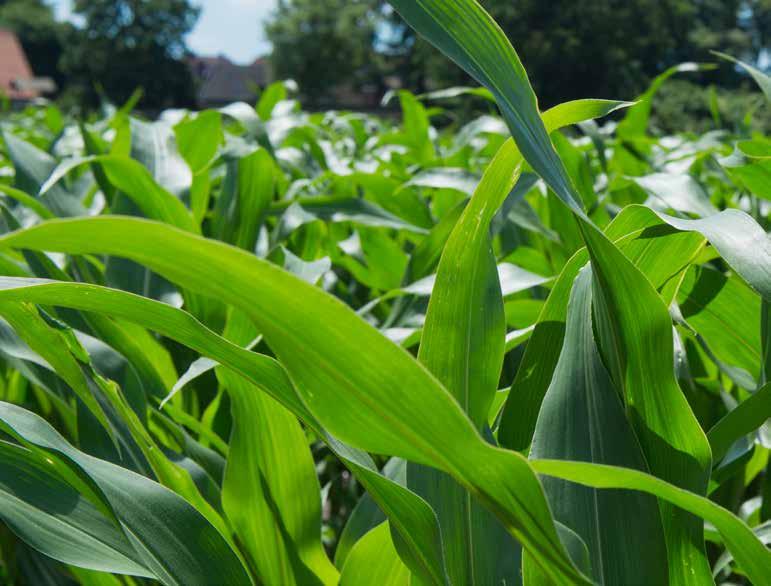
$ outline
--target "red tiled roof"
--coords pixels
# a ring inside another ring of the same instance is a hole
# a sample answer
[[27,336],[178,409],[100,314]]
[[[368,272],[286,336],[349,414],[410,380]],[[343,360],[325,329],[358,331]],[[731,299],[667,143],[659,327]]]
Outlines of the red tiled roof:
[[38,97],[39,93],[31,89],[19,90],[14,87],[15,80],[28,80],[34,77],[21,45],[13,32],[6,30],[0,30],[0,91],[12,99],[32,99]]

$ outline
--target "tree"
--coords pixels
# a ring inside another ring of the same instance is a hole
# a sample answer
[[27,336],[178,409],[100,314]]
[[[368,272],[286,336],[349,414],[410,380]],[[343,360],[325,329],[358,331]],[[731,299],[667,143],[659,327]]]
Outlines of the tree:
[[[654,76],[670,66],[685,61],[714,61],[708,50],[722,50],[755,63],[768,43],[771,14],[771,0],[553,0],[547,3],[540,0],[480,0],[511,40],[531,75],[533,84],[544,108],[569,99],[597,96],[630,99],[642,92]],[[458,75],[432,63],[431,69],[440,84],[458,83]],[[735,85],[739,77],[727,67],[719,81],[724,85]]]
[[360,83],[375,76],[379,71],[373,48],[376,34],[377,10],[381,2],[376,0],[279,0],[277,9],[266,28],[266,35],[273,45],[272,67],[276,77],[297,79],[306,102],[318,105],[331,96],[336,86],[345,82]]
[[[645,89],[652,77],[669,66],[687,60],[714,60],[707,50],[717,48],[757,63],[771,36],[771,0],[550,0],[480,0],[512,41],[530,74],[543,108],[568,99],[597,96],[630,99]],[[279,76],[294,78],[311,93],[328,92],[335,84],[364,75],[371,79],[373,67],[378,77],[398,75],[405,87],[420,92],[429,88],[471,83],[470,79],[435,49],[418,37],[383,0],[282,0],[266,31],[274,46],[273,61]],[[735,84],[741,77],[726,67],[719,80],[726,85]],[[348,11],[359,16],[350,19]]]
[[677,45],[671,29],[674,22],[680,22],[680,15],[691,2],[687,0],[563,0],[546,3],[533,0],[510,2],[492,0],[484,3],[515,45],[527,69],[532,72],[534,85],[544,108],[568,99],[588,97],[632,98],[646,87],[650,77],[672,61]]
[[84,19],[84,26],[70,35],[62,62],[63,68],[74,80],[79,94],[78,98],[93,106],[100,99],[96,87],[101,87],[110,100],[118,103],[127,99],[138,86],[145,89],[142,105],[148,108],[159,108],[175,105],[192,105],[194,101],[194,85],[191,73],[183,58],[186,52],[184,37],[193,28],[200,11],[187,0],[75,0],[73,11]]

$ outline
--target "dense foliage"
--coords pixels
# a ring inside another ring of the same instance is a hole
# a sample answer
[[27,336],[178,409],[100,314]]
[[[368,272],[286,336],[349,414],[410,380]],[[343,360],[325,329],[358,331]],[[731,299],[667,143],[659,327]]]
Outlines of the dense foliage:
[[[771,243],[769,238],[771,141],[752,129],[752,112],[731,128],[694,135],[652,133],[649,115],[659,89],[700,66],[688,62],[667,71],[635,103],[590,99],[566,102],[541,113],[520,61],[503,34],[473,0],[393,0],[402,17],[484,85],[419,96],[400,91],[401,123],[346,112],[305,113],[282,82],[268,88],[254,107],[243,103],[204,112],[168,110],[152,122],[107,105],[100,118],[77,124],[53,107],[32,108],[3,121],[0,245],[0,565],[5,582],[24,584],[482,584],[769,584],[771,508],[770,357]],[[447,101],[464,96],[496,103],[500,114],[448,125]],[[766,99],[771,99],[771,80],[748,68]]]
[[[767,0],[551,0],[482,0],[481,4],[489,11],[518,49],[542,105],[547,106],[588,95],[625,96],[641,93],[653,77],[672,65],[687,61],[700,61],[708,58],[709,50],[722,50],[752,63],[765,59],[771,36],[771,3]],[[296,79],[302,90],[304,103],[320,105],[333,98],[336,85],[342,82],[361,88],[381,86],[388,76],[396,77],[405,88],[421,93],[431,88],[468,83],[469,77],[407,25],[385,0],[281,0],[265,30],[273,46],[272,61],[277,77]],[[701,76],[701,85],[715,84],[735,90],[741,78],[729,67]]]
[[192,106],[195,101],[194,79],[183,57],[187,51],[184,40],[195,24],[201,9],[188,0],[74,0],[71,7],[76,24],[55,21],[52,5],[42,0],[0,0],[0,28],[8,28],[18,35],[35,75],[52,77],[60,88],[56,97],[69,108],[90,111],[98,106],[100,98],[105,95],[115,102],[125,101],[138,88],[144,88],[142,107],[153,109],[175,106]]

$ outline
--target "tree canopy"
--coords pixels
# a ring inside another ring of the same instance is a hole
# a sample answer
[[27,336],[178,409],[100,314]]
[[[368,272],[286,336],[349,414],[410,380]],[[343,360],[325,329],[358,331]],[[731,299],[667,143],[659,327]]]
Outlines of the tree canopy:
[[99,99],[96,82],[111,100],[120,102],[128,98],[137,87],[144,88],[143,106],[153,108],[175,105],[190,105],[194,98],[194,84],[188,67],[181,58],[185,50],[184,37],[194,26],[200,10],[188,0],[75,0],[73,11],[84,19],[83,27],[73,33],[67,42],[61,65],[82,93],[79,99],[92,104]]
[[376,66],[377,55],[373,48],[376,38],[379,2],[375,0],[279,0],[276,12],[266,27],[266,35],[273,45],[273,66],[275,75],[280,78],[293,78],[300,81],[300,88],[310,102],[319,102],[338,84],[350,81],[362,81],[373,71],[383,69]]
[[[725,51],[755,63],[769,43],[771,32],[771,0],[552,0],[480,0],[514,44],[530,73],[543,106],[573,98],[597,95],[631,98],[643,90],[652,77],[672,64],[688,60],[707,60],[711,49]],[[422,91],[429,87],[469,82],[467,77],[418,37],[383,0],[281,0],[266,30],[273,44],[274,70],[279,77],[295,77],[311,103],[340,81],[379,78],[396,74],[406,88]],[[722,82],[736,83],[736,76],[728,69]]]

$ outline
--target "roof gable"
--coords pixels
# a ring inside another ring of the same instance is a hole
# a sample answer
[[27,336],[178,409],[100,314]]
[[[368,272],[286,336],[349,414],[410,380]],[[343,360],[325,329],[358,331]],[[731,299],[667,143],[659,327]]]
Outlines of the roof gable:
[[269,83],[267,62],[259,59],[249,65],[238,65],[223,56],[217,57],[194,57],[190,59],[189,63],[198,82],[198,100],[203,105],[251,100],[256,96],[258,87],[263,87]]
[[17,37],[13,32],[0,29],[0,91],[12,99],[32,99],[38,97],[38,92],[30,89],[19,89],[15,87],[16,80],[29,80],[34,77],[26,56]]

